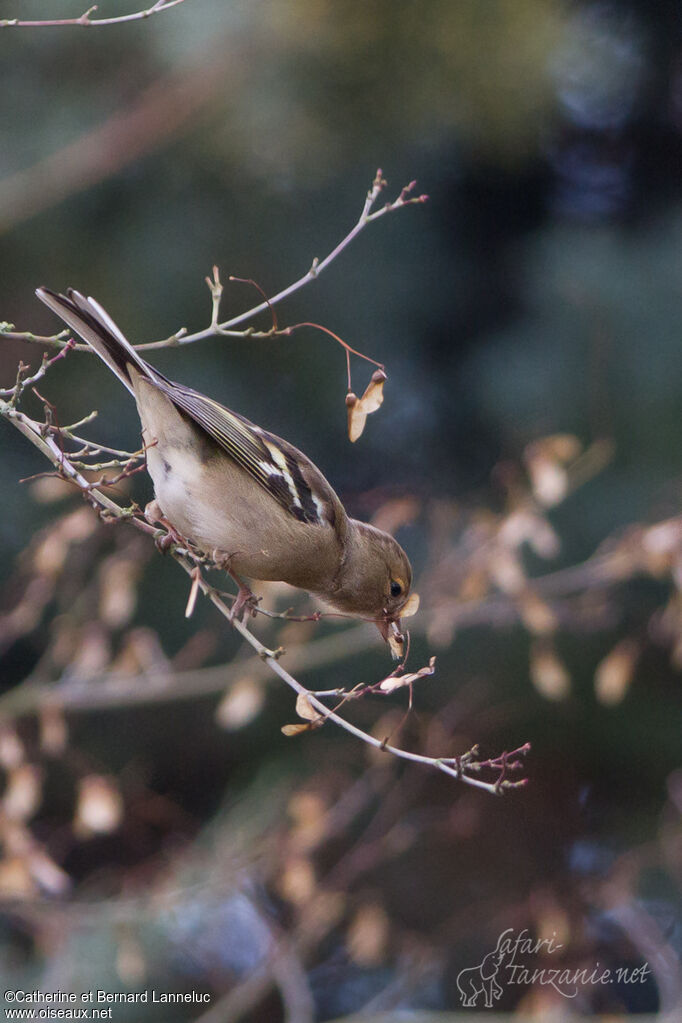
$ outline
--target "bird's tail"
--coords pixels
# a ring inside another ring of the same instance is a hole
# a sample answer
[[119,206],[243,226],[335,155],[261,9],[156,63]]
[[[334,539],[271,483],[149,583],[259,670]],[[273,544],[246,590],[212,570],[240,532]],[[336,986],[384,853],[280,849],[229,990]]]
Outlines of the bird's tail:
[[92,298],[87,298],[74,289],[69,288],[64,296],[41,286],[36,291],[36,295],[72,329],[92,347],[100,357],[119,378],[129,391],[134,394],[128,367],[131,364],[146,377],[154,379],[155,373],[134,349],[114,322],[102,307]]

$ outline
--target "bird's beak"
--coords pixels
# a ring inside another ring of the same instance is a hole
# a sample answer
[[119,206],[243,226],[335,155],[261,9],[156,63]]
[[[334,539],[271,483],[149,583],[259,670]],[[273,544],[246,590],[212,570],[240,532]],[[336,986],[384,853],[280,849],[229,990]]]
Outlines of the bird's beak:
[[[393,659],[397,661],[402,660],[404,653],[405,638],[402,631],[401,619],[391,620],[387,618],[376,621],[377,627],[384,641],[389,644]],[[419,607],[419,597],[418,593],[413,593],[408,599],[401,609],[401,617],[411,617],[416,613]]]
[[386,619],[377,621],[376,624],[381,636],[389,645],[393,659],[397,661],[402,659],[404,651],[404,637],[402,633],[400,620],[391,621]]

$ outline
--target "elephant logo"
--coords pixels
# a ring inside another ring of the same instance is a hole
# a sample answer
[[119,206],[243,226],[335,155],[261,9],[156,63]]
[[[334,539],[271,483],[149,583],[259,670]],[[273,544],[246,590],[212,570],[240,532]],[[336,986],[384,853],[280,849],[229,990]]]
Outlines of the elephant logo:
[[478,966],[463,969],[459,972],[456,982],[462,1001],[462,1006],[468,1008],[474,1007],[480,995],[484,995],[484,1003],[486,1008],[492,1008],[495,1000],[499,999],[503,993],[503,989],[496,978],[505,954],[499,947],[499,940],[498,945],[493,952],[488,953]]

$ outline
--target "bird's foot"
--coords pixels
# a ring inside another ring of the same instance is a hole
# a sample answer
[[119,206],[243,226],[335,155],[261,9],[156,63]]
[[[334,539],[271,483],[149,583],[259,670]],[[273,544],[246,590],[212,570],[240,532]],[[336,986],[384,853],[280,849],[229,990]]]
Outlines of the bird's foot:
[[157,524],[163,520],[163,513],[158,502],[154,499],[146,504],[144,511],[144,515],[147,521],[151,524]]
[[261,599],[255,596],[249,587],[240,579],[235,579],[239,586],[239,590],[236,598],[230,613],[230,621],[242,621],[245,616],[256,616],[258,605]]
[[157,501],[153,500],[146,505],[144,511],[144,516],[150,524],[161,526],[167,532],[155,538],[156,546],[163,553],[167,553],[174,543],[187,548],[188,542],[165,517]]
[[259,603],[262,598],[256,597],[245,581],[232,570],[233,554],[216,549],[215,548],[210,556],[216,567],[227,572],[230,577],[238,586],[238,592],[230,613],[230,622],[242,621],[245,616],[255,617]]

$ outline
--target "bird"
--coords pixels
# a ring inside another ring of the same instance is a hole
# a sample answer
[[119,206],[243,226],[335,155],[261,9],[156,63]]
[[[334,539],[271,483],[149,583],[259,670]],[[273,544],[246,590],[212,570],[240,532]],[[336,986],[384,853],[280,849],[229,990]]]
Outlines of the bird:
[[246,579],[253,581],[280,581],[308,592],[341,614],[374,621],[396,660],[403,655],[401,617],[415,613],[419,595],[411,592],[412,570],[408,556],[392,535],[349,515],[329,482],[311,460],[293,445],[191,387],[170,380],[144,360],[98,302],[69,287],[64,295],[40,286],[35,294],[97,353],[135,399],[141,423],[148,472],[153,482],[155,499],[148,508],[148,516],[170,527],[172,536],[186,540],[230,574],[240,587],[232,614],[255,613],[255,599]]

